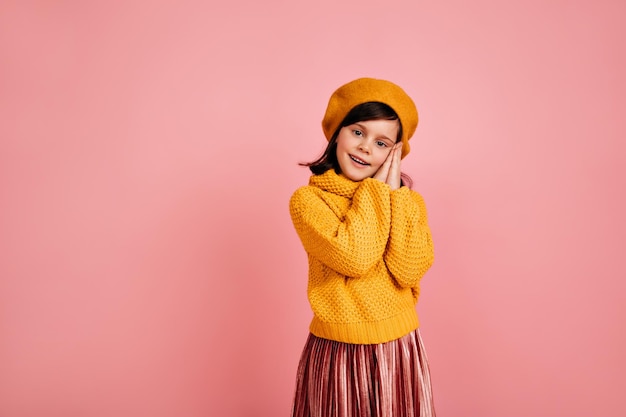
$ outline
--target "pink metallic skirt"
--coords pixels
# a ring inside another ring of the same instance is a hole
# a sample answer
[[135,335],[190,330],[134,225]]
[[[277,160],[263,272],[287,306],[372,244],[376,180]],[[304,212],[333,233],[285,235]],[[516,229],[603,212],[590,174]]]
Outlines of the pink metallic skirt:
[[348,344],[319,338],[310,334],[301,357],[297,373],[296,390],[291,417],[435,417],[428,363],[422,340],[418,329],[399,339],[383,344],[366,345]]

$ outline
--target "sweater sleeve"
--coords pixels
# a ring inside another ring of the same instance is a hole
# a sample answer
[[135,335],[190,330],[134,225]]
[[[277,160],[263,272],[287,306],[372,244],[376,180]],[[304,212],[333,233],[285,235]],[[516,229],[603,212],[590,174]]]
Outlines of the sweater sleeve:
[[314,187],[307,186],[296,190],[290,201],[290,211],[293,223],[306,252],[330,268],[345,276],[354,277],[362,276],[381,260],[388,240],[391,219],[390,188],[376,179],[364,179],[354,194],[351,205],[342,219],[335,213]]
[[431,266],[434,260],[434,252],[430,229],[428,225],[426,208],[423,198],[416,192],[406,187],[401,187],[391,193],[391,224],[389,241],[384,256],[386,266],[398,284],[403,287],[416,287],[422,277]]

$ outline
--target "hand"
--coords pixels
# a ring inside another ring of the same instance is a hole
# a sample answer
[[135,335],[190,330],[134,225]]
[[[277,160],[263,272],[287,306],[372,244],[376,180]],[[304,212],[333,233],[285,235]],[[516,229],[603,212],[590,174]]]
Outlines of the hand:
[[402,144],[401,142],[396,144],[390,153],[385,162],[391,158],[390,166],[388,172],[386,183],[390,186],[391,190],[396,190],[400,188],[401,184],[401,168]]
[[400,188],[401,171],[400,166],[402,147],[402,143],[398,143],[393,146],[383,164],[374,175],[373,178],[384,182],[390,186],[391,190],[395,190]]
[[376,179],[387,184],[387,180],[391,165],[392,162],[395,145],[391,149],[384,162],[379,168],[372,178]]

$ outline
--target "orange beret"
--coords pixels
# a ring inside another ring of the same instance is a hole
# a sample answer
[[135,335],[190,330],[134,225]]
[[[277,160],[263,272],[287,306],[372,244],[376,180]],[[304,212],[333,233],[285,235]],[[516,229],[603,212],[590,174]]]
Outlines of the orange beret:
[[412,99],[397,85],[389,81],[370,78],[361,78],[350,82],[338,88],[331,96],[322,123],[322,127],[327,140],[330,140],[350,110],[356,106],[368,102],[381,102],[388,105],[398,114],[402,127],[402,135],[401,140],[403,144],[402,153],[402,159],[409,153],[410,147],[408,142],[414,133],[418,122],[418,115],[416,107]]

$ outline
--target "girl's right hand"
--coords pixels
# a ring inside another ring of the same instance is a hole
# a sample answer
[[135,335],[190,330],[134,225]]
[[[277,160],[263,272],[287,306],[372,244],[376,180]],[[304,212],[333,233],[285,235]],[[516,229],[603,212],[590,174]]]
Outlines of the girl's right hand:
[[[372,178],[377,179],[392,186],[391,182],[396,182],[394,181],[390,181],[390,172],[392,169],[392,164],[394,161],[394,154],[396,154],[398,149],[401,149],[402,144],[401,143],[394,145],[391,149],[384,162]],[[394,167],[394,172],[392,176],[395,176],[397,169],[399,172],[399,167]]]
[[401,184],[401,161],[402,143],[400,143],[395,145],[390,154],[391,161],[389,170],[386,182],[390,187],[392,191],[400,188]]
[[395,144],[389,153],[386,158],[384,162],[379,168],[372,178],[376,179],[385,183],[386,183],[391,165],[392,160],[395,147]]

